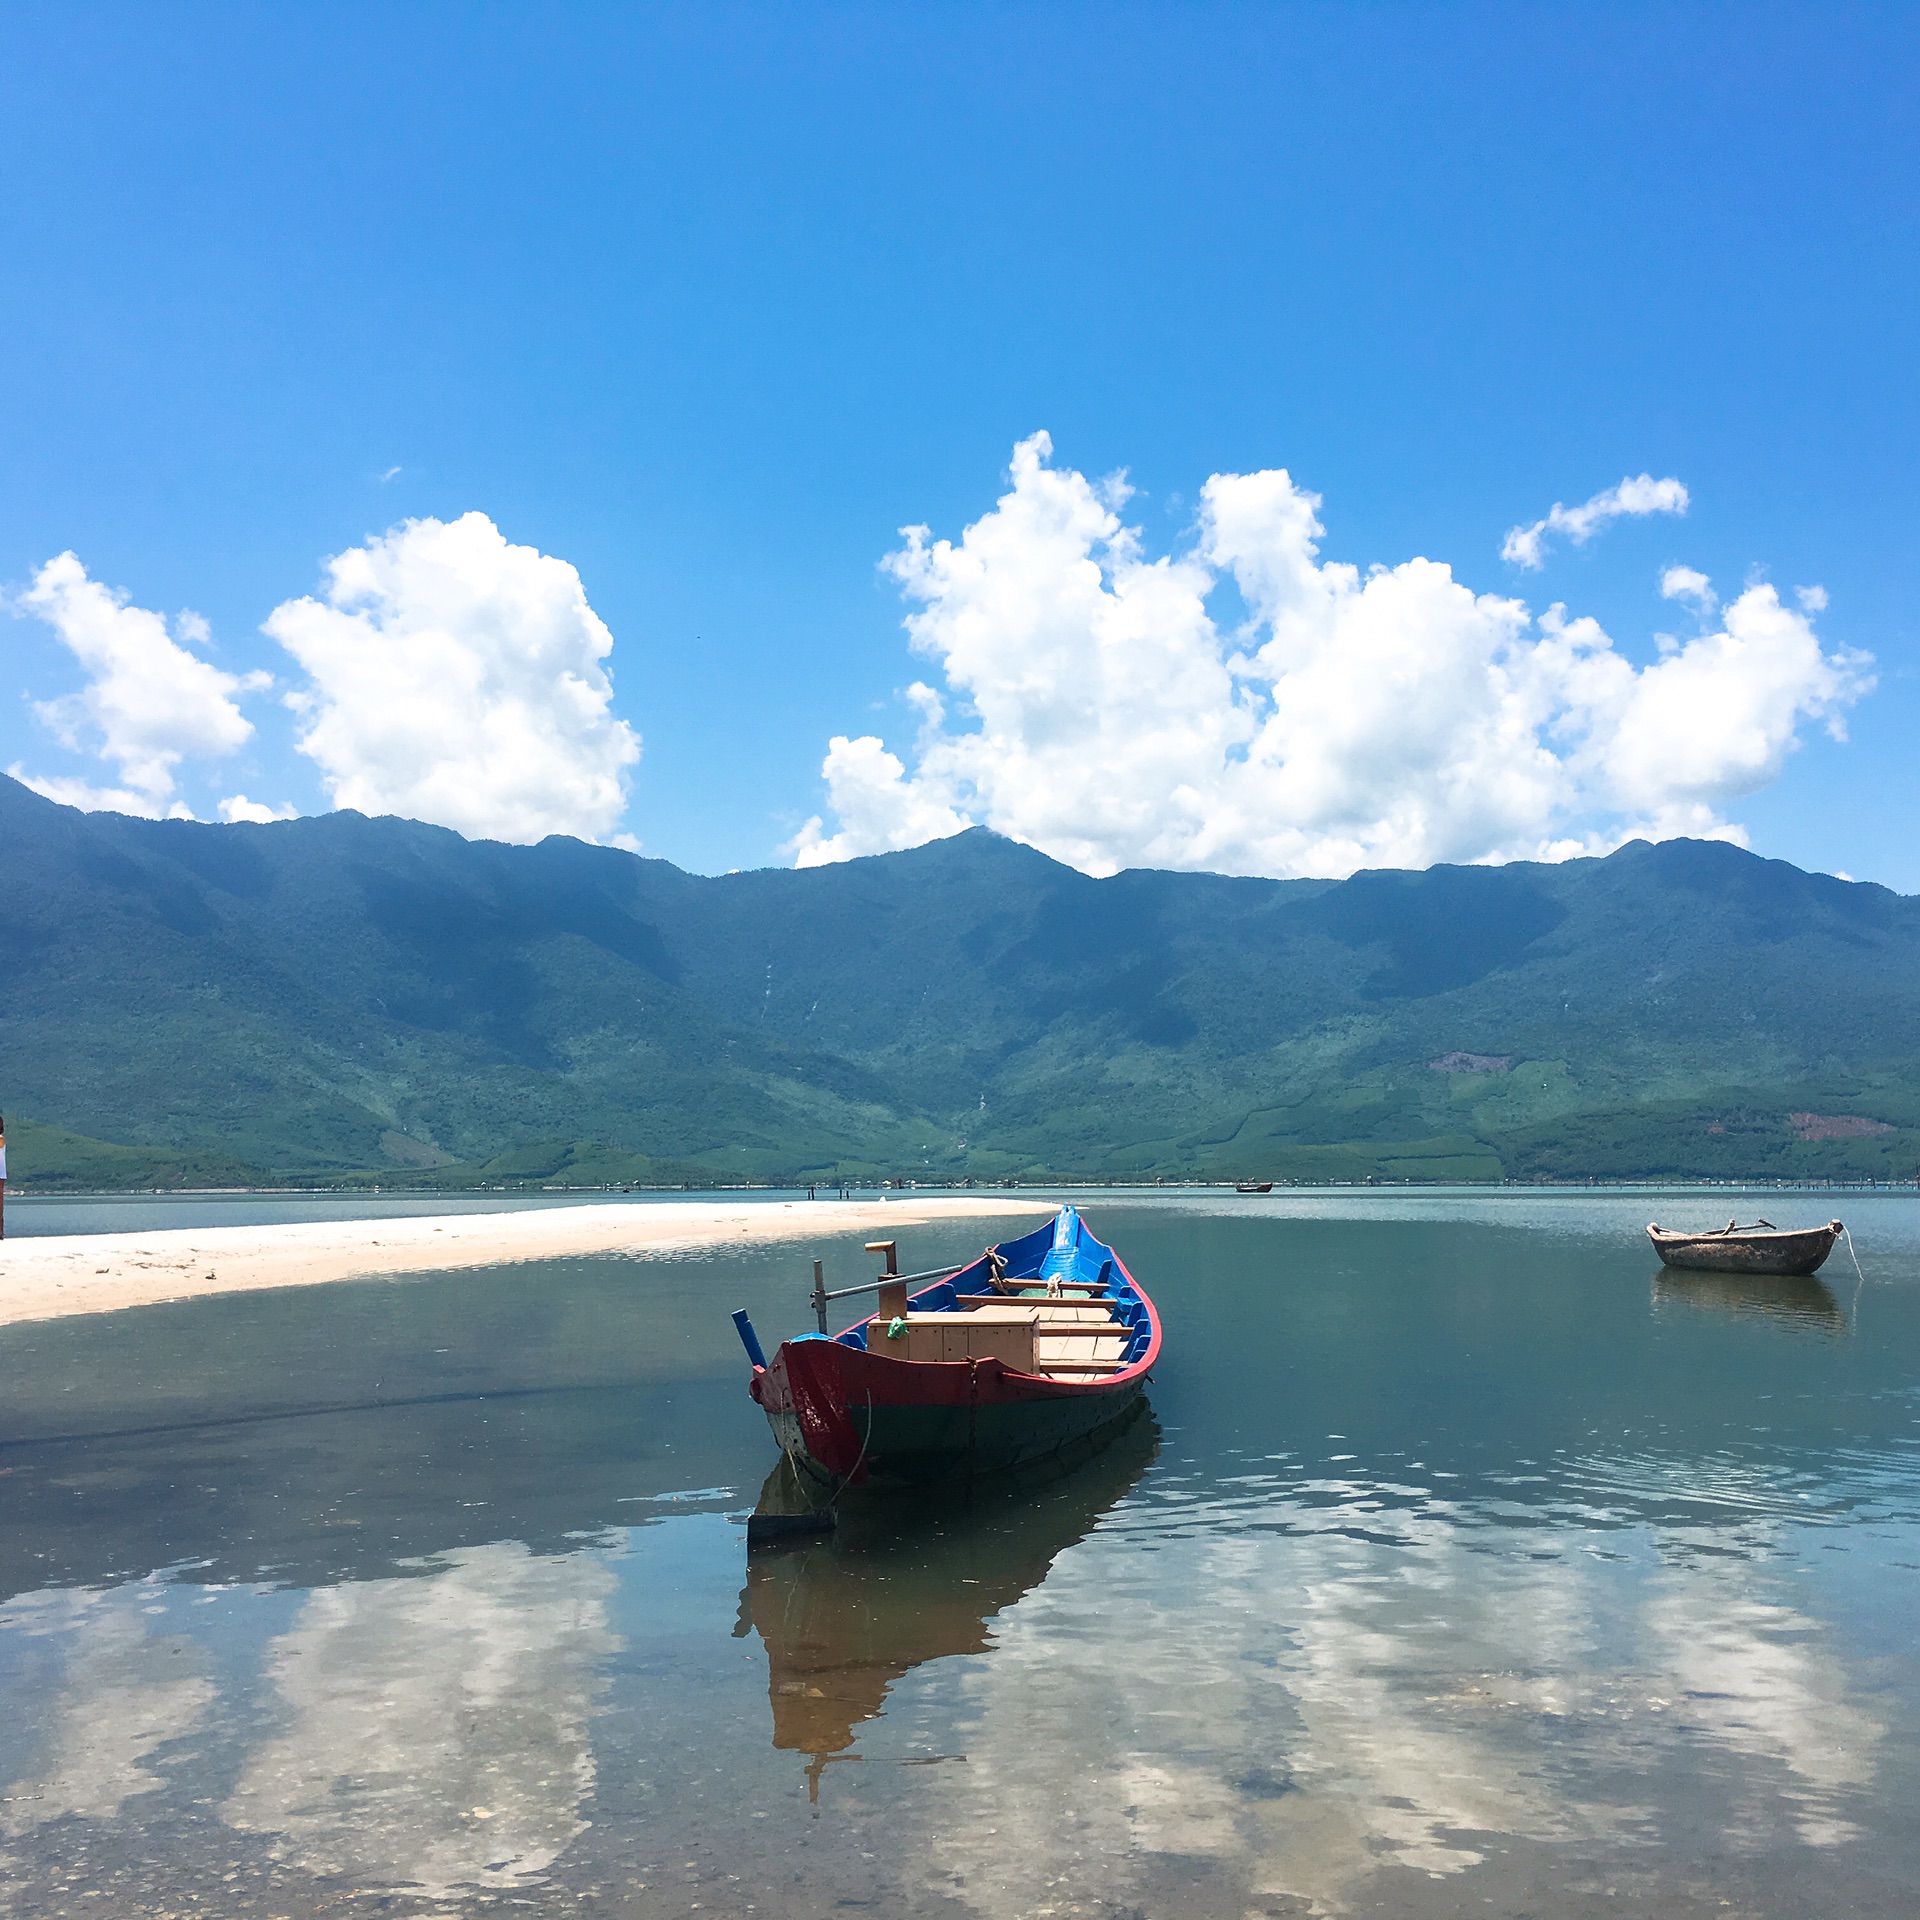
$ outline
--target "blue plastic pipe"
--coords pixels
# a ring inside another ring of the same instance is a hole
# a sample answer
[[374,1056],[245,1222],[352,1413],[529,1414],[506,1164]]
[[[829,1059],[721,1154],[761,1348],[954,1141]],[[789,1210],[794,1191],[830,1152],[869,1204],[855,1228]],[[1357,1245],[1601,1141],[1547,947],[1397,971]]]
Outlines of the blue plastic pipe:
[[733,1311],[731,1317],[751,1363],[757,1369],[766,1370],[768,1363],[746,1310]]

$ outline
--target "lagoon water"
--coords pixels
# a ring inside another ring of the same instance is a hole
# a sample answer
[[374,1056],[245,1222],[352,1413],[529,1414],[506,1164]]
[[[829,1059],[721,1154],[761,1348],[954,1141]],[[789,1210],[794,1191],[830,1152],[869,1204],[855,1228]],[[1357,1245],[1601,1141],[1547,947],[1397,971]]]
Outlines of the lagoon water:
[[526,1211],[604,1203],[641,1204],[707,1200],[738,1204],[790,1202],[800,1196],[790,1190],[731,1190],[715,1193],[654,1189],[637,1192],[600,1189],[484,1193],[373,1189],[282,1192],[267,1190],[76,1195],[14,1195],[8,1202],[6,1228],[11,1237],[198,1229]]
[[[1146,1420],[1088,1465],[1036,1484],[895,1506],[849,1499],[835,1540],[748,1560],[743,1523],[776,1459],[725,1314],[745,1304],[765,1337],[802,1328],[812,1258],[844,1284],[867,1270],[848,1242],[642,1260],[598,1259],[239,1296],[0,1330],[0,1912],[19,1915],[419,1913],[1222,1916],[1910,1915],[1920,1873],[1920,1200],[1847,1195],[1866,1284],[1839,1250],[1823,1282],[1662,1275],[1640,1229],[1724,1220],[1730,1195],[1314,1194],[1084,1197],[1164,1313],[1168,1339]],[[911,1268],[978,1250],[978,1226],[905,1231]],[[1826,1196],[1766,1196],[1770,1217],[1820,1218]]]

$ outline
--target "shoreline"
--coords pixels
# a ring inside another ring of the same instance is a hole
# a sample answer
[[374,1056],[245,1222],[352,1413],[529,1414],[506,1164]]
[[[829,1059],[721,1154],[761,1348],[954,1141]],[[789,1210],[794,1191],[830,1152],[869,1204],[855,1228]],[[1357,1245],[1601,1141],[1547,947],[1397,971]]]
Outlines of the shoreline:
[[613,1253],[663,1254],[732,1245],[755,1246],[827,1233],[864,1232],[957,1219],[1052,1213],[1052,1203],[1036,1200],[943,1197],[862,1201],[592,1203],[553,1208],[277,1225],[37,1236],[0,1242],[0,1326],[234,1293]]

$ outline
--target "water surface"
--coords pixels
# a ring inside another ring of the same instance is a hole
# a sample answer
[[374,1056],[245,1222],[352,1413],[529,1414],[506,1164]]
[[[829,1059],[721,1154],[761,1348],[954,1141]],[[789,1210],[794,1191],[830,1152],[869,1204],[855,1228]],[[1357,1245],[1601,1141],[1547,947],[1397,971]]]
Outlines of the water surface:
[[[1908,1915],[1920,1867],[1911,1809],[1920,1795],[1920,1203],[1897,1196],[1846,1196],[1867,1282],[1838,1254],[1821,1282],[1661,1274],[1639,1229],[1723,1220],[1728,1196],[1316,1195],[1086,1198],[1167,1321],[1149,1419],[1076,1471],[904,1505],[849,1502],[833,1541],[748,1560],[743,1524],[775,1459],[725,1313],[745,1304],[766,1336],[803,1327],[811,1259],[845,1282],[866,1264],[849,1242],[650,1259],[597,1259],[239,1296],[0,1331],[0,1911],[23,1914],[576,1912],[975,1915]],[[974,1222],[901,1231],[911,1266],[974,1252],[988,1229]]]
[[117,1193],[89,1195],[12,1195],[7,1202],[6,1232],[13,1237],[153,1231],[507,1212],[617,1202],[635,1204],[715,1201],[727,1204],[793,1202],[796,1191],[767,1189],[714,1191],[585,1189],[486,1193],[375,1189],[298,1192],[261,1191]]

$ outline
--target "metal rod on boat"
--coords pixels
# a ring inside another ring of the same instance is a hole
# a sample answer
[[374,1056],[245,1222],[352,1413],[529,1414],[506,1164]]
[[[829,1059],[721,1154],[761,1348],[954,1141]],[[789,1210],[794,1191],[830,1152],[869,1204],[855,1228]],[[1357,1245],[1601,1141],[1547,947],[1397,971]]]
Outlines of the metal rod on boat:
[[827,1304],[831,1297],[824,1288],[823,1263],[817,1259],[813,1264],[814,1278],[813,1303],[816,1311],[818,1331],[823,1336],[828,1333]]
[[876,1291],[886,1286],[909,1286],[919,1282],[942,1280],[953,1277],[960,1268],[941,1268],[908,1275],[883,1275],[872,1281],[841,1289],[830,1290],[815,1296],[816,1302],[822,1299],[829,1301]]

